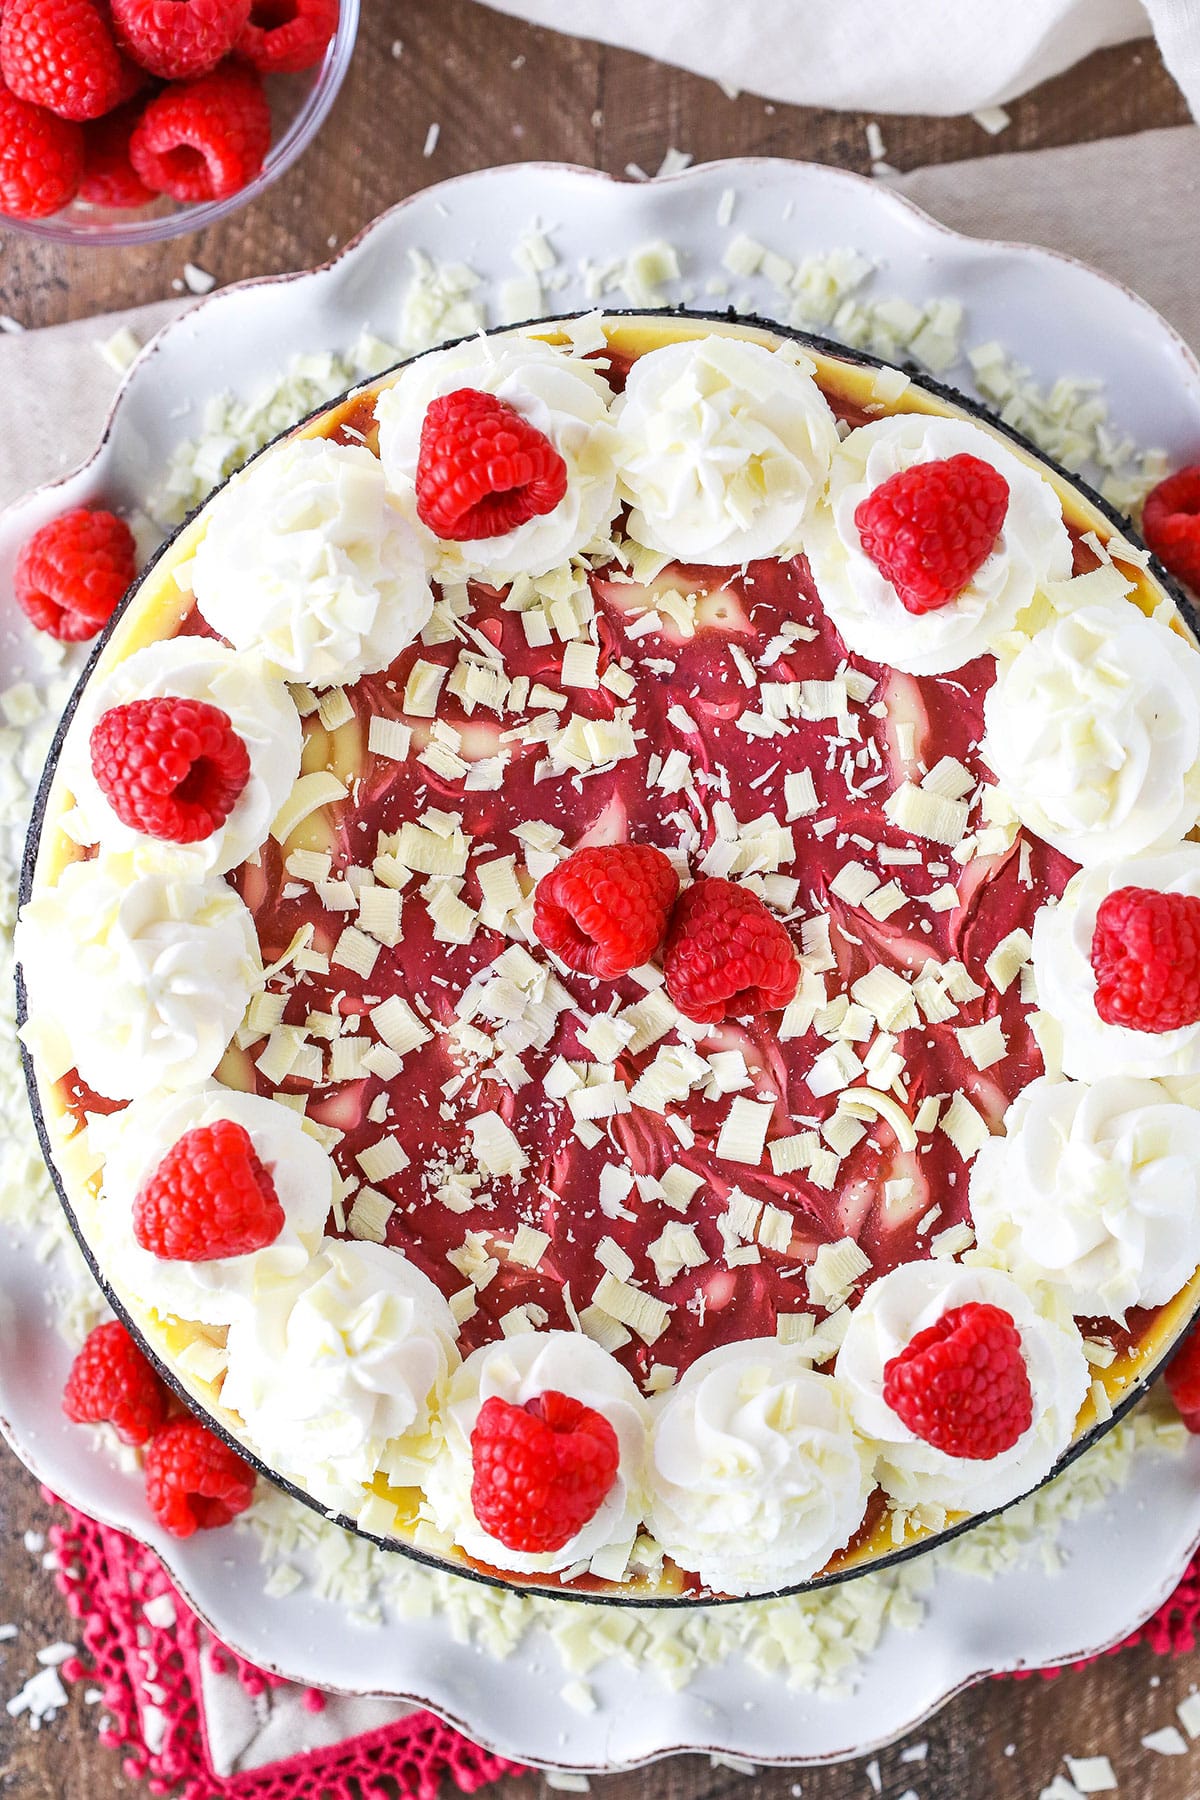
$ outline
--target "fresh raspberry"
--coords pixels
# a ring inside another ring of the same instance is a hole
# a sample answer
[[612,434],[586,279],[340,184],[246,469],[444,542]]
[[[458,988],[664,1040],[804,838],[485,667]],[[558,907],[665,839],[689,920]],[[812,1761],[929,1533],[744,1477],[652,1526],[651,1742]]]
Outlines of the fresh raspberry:
[[854,516],[864,552],[893,586],[906,610],[918,615],[944,606],[957,597],[993,549],[1008,512],[1009,484],[989,463],[969,454],[919,464],[894,474],[859,503]]
[[1031,1425],[1034,1399],[1018,1331],[1011,1314],[989,1303],[969,1303],[950,1310],[932,1326],[918,1333],[884,1368],[883,1400],[918,1438],[949,1456],[988,1461],[1012,1447]]
[[1200,1435],[1200,1331],[1193,1329],[1171,1361],[1165,1373],[1165,1384],[1175,1406],[1189,1431]]
[[271,141],[270,109],[258,75],[250,68],[229,62],[197,80],[172,86],[151,100],[130,140],[130,159],[137,173],[150,189],[191,204],[223,198],[241,190],[260,173]]
[[60,639],[72,642],[92,637],[107,623],[136,574],[136,546],[132,533],[123,520],[102,509],[78,508],[59,516],[38,530],[19,552],[14,573],[14,590],[19,604],[35,626]]
[[595,1514],[614,1484],[620,1459],[615,1429],[603,1415],[561,1392],[549,1390],[520,1406],[493,1395],[481,1406],[471,1437],[473,1468],[471,1504],[479,1524],[509,1549],[530,1555],[559,1551]]
[[104,13],[94,0],[7,0],[0,22],[0,74],[14,95],[71,121],[97,119],[129,96],[128,74]]
[[113,1320],[94,1327],[74,1360],[63,1394],[63,1409],[69,1418],[80,1423],[110,1422],[124,1443],[142,1446],[166,1419],[170,1399],[166,1389],[123,1325]]
[[1098,907],[1091,948],[1091,965],[1096,978],[1095,1007],[1101,1019],[1108,1023],[1148,1033],[1164,1033],[1200,1022],[1200,897],[1129,886],[1108,894]]
[[674,910],[667,937],[664,964],[668,994],[679,1010],[698,1023],[719,1023],[730,1018],[773,1011],[785,1007],[794,996],[800,975],[793,942],[784,927],[751,890],[722,878],[708,877],[696,881],[683,895]]
[[249,22],[237,42],[236,53],[251,63],[263,73],[278,74],[302,72],[320,61],[337,29],[339,10],[338,0],[252,0]]
[[208,73],[232,50],[250,18],[250,0],[111,0],[112,18],[121,39],[134,61],[153,75],[168,80],[189,79]]
[[130,209],[142,207],[154,200],[155,194],[140,180],[129,159],[129,139],[140,117],[141,107],[135,103],[123,107],[84,127],[85,163],[78,197],[92,205],[115,209]]
[[671,907],[678,893],[678,877],[664,853],[648,845],[593,846],[577,850],[537,883],[533,926],[536,939],[574,970],[611,980],[646,962],[658,947],[665,933]]
[[549,439],[503,400],[485,392],[464,388],[433,400],[427,409],[421,431],[416,478],[416,504],[419,517],[442,540],[471,541],[502,536],[534,517],[549,513],[562,501],[567,485],[566,463]]
[[12,218],[29,219],[48,217],[68,205],[76,197],[83,168],[84,142],[80,127],[22,100],[0,85],[0,212]]
[[158,839],[189,845],[209,837],[225,823],[249,779],[250,763],[245,741],[234,731],[227,713],[207,702],[170,696],[129,702],[104,712],[93,728],[89,745],[93,775],[120,819],[131,828]]
[[271,1245],[285,1224],[285,1216],[270,1173],[258,1157],[248,1132],[234,1121],[224,1119],[186,1131],[144,1182],[134,1200],[133,1231],[140,1246],[160,1259],[194,1262],[244,1255]]
[[1170,572],[1193,588],[1200,589],[1200,465],[1189,465],[1159,483],[1145,499],[1142,516],[1142,534],[1147,545]]
[[234,1450],[193,1417],[179,1417],[162,1427],[151,1440],[145,1452],[144,1469],[147,1498],[155,1518],[169,1532],[179,1538],[190,1537],[198,1529],[220,1528],[247,1509],[253,1498],[257,1476]]

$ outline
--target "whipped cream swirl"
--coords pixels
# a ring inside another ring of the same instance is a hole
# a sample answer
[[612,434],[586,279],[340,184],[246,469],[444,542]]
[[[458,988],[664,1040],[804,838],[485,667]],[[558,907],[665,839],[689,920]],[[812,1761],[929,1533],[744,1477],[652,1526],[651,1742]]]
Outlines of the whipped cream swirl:
[[238,651],[258,651],[289,679],[321,687],[353,684],[361,675],[387,668],[418,636],[430,618],[433,601],[417,536],[388,494],[380,462],[365,446],[340,444],[324,438],[293,438],[265,452],[225,486],[210,503],[207,528],[192,563],[191,578],[201,616]]
[[[102,1185],[95,1212],[95,1241],[100,1263],[118,1294],[162,1315],[216,1326],[251,1316],[269,1304],[281,1286],[295,1279],[320,1248],[333,1197],[333,1163],[293,1110],[271,1099],[227,1089],[214,1082],[179,1094],[155,1093],[110,1116],[89,1118],[89,1141],[104,1158]],[[224,1119],[243,1126],[270,1176],[285,1215],[285,1226],[270,1246],[238,1256],[191,1262],[162,1259],[141,1247],[133,1232],[133,1207],[139,1190],[186,1132]]]
[[[292,789],[301,764],[302,729],[298,712],[278,672],[255,654],[238,654],[210,638],[187,636],[161,641],[134,652],[103,678],[86,688],[63,751],[63,777],[77,804],[65,824],[76,841],[106,850],[135,852],[140,866],[201,874],[227,872],[256,852],[267,838],[271,824]],[[250,776],[227,821],[206,839],[185,846],[155,839],[122,822],[92,774],[90,747],[91,732],[102,715],[115,706],[164,696],[204,701],[223,710],[246,746],[250,762]]]
[[[547,1573],[587,1562],[603,1551],[617,1562],[631,1551],[644,1513],[648,1408],[632,1379],[612,1356],[578,1332],[527,1332],[474,1350],[451,1379],[442,1405],[443,1444],[425,1479],[426,1498],[434,1523],[470,1556],[494,1567],[523,1573]],[[561,1392],[602,1414],[617,1434],[620,1458],[615,1482],[594,1516],[557,1552],[525,1553],[511,1550],[479,1525],[470,1502],[473,1470],[470,1436],[483,1403],[494,1395],[519,1407],[549,1390]],[[620,1569],[606,1571],[618,1579]]]
[[1156,1078],[1200,1076],[1200,1023],[1162,1032],[1136,1030],[1104,1021],[1095,1008],[1096,980],[1090,957],[1098,910],[1107,895],[1127,886],[1200,898],[1200,845],[1186,841],[1170,852],[1102,864],[1078,872],[1068,884],[1058,904],[1040,907],[1033,928],[1033,960],[1039,1005],[1057,1022],[1061,1033],[1060,1061],[1064,1074],[1088,1081],[1115,1074]]
[[[482,573],[503,582],[522,574],[537,578],[566,563],[597,540],[606,540],[616,509],[613,427],[609,417],[612,392],[597,367],[535,337],[477,338],[415,360],[376,400],[380,455],[389,487],[417,528],[441,577],[451,580]],[[415,488],[421,433],[428,407],[433,400],[465,388],[495,395],[550,440],[567,465],[567,489],[562,499],[549,513],[532,517],[510,531],[492,538],[451,542],[435,538],[417,519]]]
[[229,1362],[220,1400],[243,1418],[249,1438],[271,1467],[296,1473],[321,1502],[356,1512],[364,1499],[363,1489],[383,1463],[393,1486],[417,1484],[431,1449],[432,1413],[451,1370],[457,1365],[456,1326],[448,1304],[434,1284],[396,1249],[369,1242],[330,1240],[294,1281],[268,1288],[259,1307],[235,1320],[226,1339]]
[[988,1139],[972,1166],[970,1192],[971,1210],[979,1246],[1020,1276],[1055,1287],[1076,1315],[1122,1317],[1130,1306],[1158,1306],[1173,1297],[1200,1265],[1200,1112],[1175,1100],[1155,1081],[1111,1076],[1089,1083],[1038,1078],[1020,1093],[1007,1113],[1005,1136]]
[[115,1100],[137,1098],[157,1088],[183,1089],[206,1079],[217,1067],[252,995],[262,986],[263,973],[253,919],[239,895],[218,877],[195,880],[137,871],[128,857],[104,856],[67,865],[54,887],[41,888],[23,910],[16,932],[16,951],[27,985],[29,1026],[47,1066],[76,1070],[93,1092]]
[[1039,631],[1000,675],[985,699],[986,734],[981,750],[1023,823],[1069,857],[1087,867],[1175,844],[1200,818],[1200,654],[1165,624],[1123,601],[1077,608]]
[[[1059,499],[1049,482],[988,431],[967,421],[913,413],[879,420],[853,430],[834,455],[827,499],[811,521],[803,543],[825,608],[850,651],[915,676],[951,671],[991,649],[1045,582],[1064,580],[1072,573],[1072,550]],[[862,501],[893,476],[915,466],[967,453],[991,465],[1009,485],[1009,505],[997,543],[960,594],[946,605],[924,613],[909,612],[889,580],[864,551],[854,515]]]
[[[847,1391],[858,1430],[875,1444],[879,1484],[904,1507],[935,1506],[957,1512],[981,1512],[1000,1507],[1036,1486],[1048,1473],[1071,1440],[1076,1417],[1091,1383],[1080,1334],[1069,1312],[1051,1290],[1032,1294],[1005,1271],[938,1260],[901,1265],[877,1280],[855,1309],[836,1364],[836,1373]],[[1033,1422],[1013,1446],[988,1461],[954,1457],[920,1440],[883,1399],[884,1367],[920,1332],[936,1324],[946,1312],[969,1303],[991,1304],[1010,1314],[1018,1330],[1033,1394]]]
[[845,1396],[834,1377],[813,1371],[796,1349],[766,1338],[720,1346],[699,1358],[659,1403],[651,1439],[649,1529],[670,1557],[714,1591],[734,1595],[759,1594],[808,1579],[848,1543],[862,1519],[872,1483],[872,1453],[856,1435]]
[[630,506],[629,533],[635,541],[686,563],[729,566],[794,550],[824,486],[839,437],[833,413],[806,365],[799,363],[789,346],[774,351],[753,342],[714,335],[653,350],[636,360],[614,412],[619,434],[619,489]]

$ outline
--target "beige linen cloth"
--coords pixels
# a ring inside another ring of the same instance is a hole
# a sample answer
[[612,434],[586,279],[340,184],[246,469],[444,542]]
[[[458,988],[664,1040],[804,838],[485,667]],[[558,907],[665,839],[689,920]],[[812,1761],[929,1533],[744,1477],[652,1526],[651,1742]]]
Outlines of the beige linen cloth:
[[[1195,275],[1200,238],[1196,202],[1200,176],[1200,127],[1187,127],[1039,153],[1007,154],[916,171],[893,184],[944,223],[966,233],[1049,246],[1079,256],[1139,291],[1194,345],[1200,346],[1200,282]],[[0,339],[0,388],[6,428],[0,432],[0,505],[6,505],[29,488],[68,471],[93,449],[119,380],[94,347],[126,324],[143,340],[191,302],[171,300],[117,315]],[[257,1767],[316,1742],[331,1742],[381,1723],[407,1709],[379,1701],[337,1701],[314,1719],[292,1693],[250,1701],[233,1677],[206,1674],[204,1695],[211,1751],[220,1772]]]

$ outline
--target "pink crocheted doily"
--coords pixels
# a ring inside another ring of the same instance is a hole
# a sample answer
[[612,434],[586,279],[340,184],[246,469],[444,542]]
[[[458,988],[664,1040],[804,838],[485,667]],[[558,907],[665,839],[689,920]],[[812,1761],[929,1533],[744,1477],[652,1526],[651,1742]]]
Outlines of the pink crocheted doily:
[[[250,1695],[284,1683],[212,1640],[175,1588],[157,1556],[135,1541],[60,1503],[67,1519],[50,1530],[60,1566],[56,1578],[72,1614],[82,1622],[83,1655],[66,1663],[60,1672],[67,1681],[85,1680],[102,1689],[107,1716],[100,1741],[125,1750],[126,1773],[146,1779],[151,1794],[178,1794],[180,1800],[306,1800],[317,1790],[332,1800],[351,1800],[380,1791],[373,1778],[384,1775],[407,1800],[433,1800],[446,1777],[466,1794],[523,1767],[487,1753],[426,1711],[326,1748],[226,1778],[215,1773],[208,1757],[200,1692],[200,1658],[235,1674]],[[1139,1643],[1171,1656],[1192,1651],[1200,1638],[1200,1552],[1171,1596],[1153,1616],[1107,1655]],[[148,1686],[157,1711],[154,1748],[146,1744],[143,1711]],[[304,1703],[318,1711],[326,1702],[318,1690],[308,1689]],[[160,1596],[170,1596],[172,1608],[145,1609]],[[1054,1678],[1060,1669],[1017,1672]],[[174,1611],[173,1625],[154,1623]]]
[[[175,1588],[157,1556],[135,1541],[58,1502],[67,1517],[49,1533],[60,1565],[55,1577],[71,1612],[81,1622],[82,1654],[65,1663],[59,1673],[69,1682],[84,1680],[102,1690],[106,1718],[100,1741],[125,1751],[124,1767],[130,1777],[146,1779],[150,1793],[178,1795],[178,1800],[309,1800],[318,1791],[325,1800],[361,1800],[362,1795],[397,1792],[407,1800],[434,1800],[445,1778],[467,1795],[522,1766],[486,1752],[426,1711],[333,1745],[229,1777],[215,1773],[208,1754],[200,1692],[201,1656],[216,1669],[234,1673],[250,1695],[286,1685],[213,1640]],[[156,1710],[153,1748],[147,1743],[144,1725],[147,1690]],[[304,1701],[315,1712],[325,1707],[325,1697],[309,1688]],[[172,1600],[169,1609],[151,1604],[164,1595]],[[174,1613],[174,1624],[155,1623]]]

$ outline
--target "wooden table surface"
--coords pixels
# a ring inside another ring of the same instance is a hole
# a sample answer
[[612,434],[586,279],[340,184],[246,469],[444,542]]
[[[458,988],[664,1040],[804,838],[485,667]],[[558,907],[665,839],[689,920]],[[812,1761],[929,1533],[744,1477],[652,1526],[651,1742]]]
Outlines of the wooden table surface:
[[[0,233],[0,309],[32,327],[167,296],[188,259],[225,282],[318,263],[383,208],[428,183],[479,166],[528,159],[568,160],[621,173],[631,162],[653,172],[670,145],[701,159],[766,153],[870,169],[864,116],[769,105],[747,94],[730,100],[716,86],[634,56],[525,27],[466,0],[367,0],[362,38],[344,90],[315,147],[265,199],[205,234],[140,251],[65,251],[10,233]],[[1174,1705],[1200,1681],[1200,1654],[1167,1662],[1138,1650],[1047,1681],[991,1681],[960,1697],[908,1740],[929,1743],[925,1762],[902,1763],[899,1745],[878,1758],[884,1800],[915,1790],[922,1800],[1033,1800],[1063,1767],[1062,1755],[1109,1754],[1120,1778],[1119,1800],[1183,1800],[1200,1792],[1200,1746],[1188,1757],[1166,1759],[1140,1747],[1141,1736],[1174,1721]],[[899,168],[1088,139],[1187,121],[1186,107],[1149,42],[1104,51],[1011,106],[1012,124],[991,138],[972,119],[889,118],[885,122],[888,161]],[[49,1516],[30,1477],[0,1446],[0,1621],[17,1621],[21,1635],[0,1647],[3,1695],[14,1692],[34,1669],[37,1647],[72,1635],[71,1623],[49,1577],[22,1544],[25,1529],[44,1530]],[[39,1735],[0,1712],[0,1797],[11,1800],[100,1800],[145,1792],[122,1776],[116,1754],[97,1747],[94,1716],[76,1693],[68,1710]],[[763,1771],[753,1778],[688,1759],[592,1783],[607,1800],[639,1800],[642,1795],[695,1800],[731,1793],[811,1800],[859,1800],[875,1791],[864,1762],[806,1771]],[[537,1782],[505,1783],[502,1800],[534,1795]],[[422,155],[429,125],[441,126],[435,151]]]

